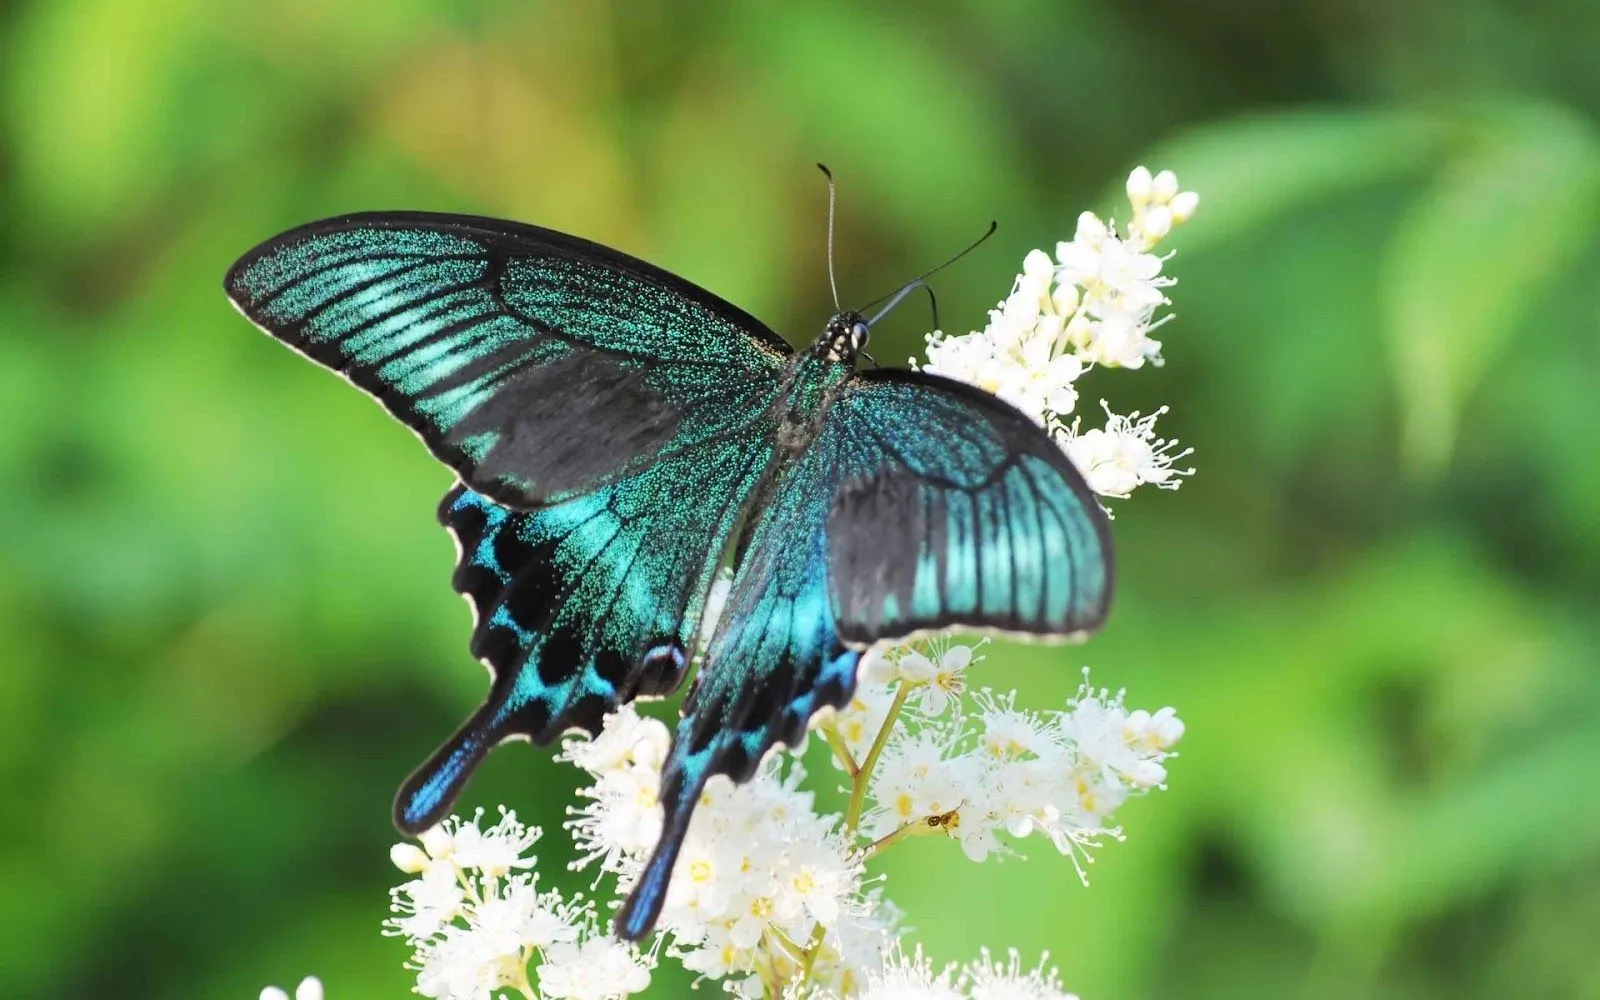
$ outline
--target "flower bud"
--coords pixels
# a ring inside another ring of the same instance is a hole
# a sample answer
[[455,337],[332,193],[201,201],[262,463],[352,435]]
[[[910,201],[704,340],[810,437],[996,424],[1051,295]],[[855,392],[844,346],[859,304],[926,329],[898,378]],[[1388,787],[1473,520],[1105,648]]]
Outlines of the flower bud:
[[1185,222],[1193,216],[1198,206],[1199,200],[1198,194],[1192,191],[1182,191],[1173,197],[1169,205],[1173,220],[1178,223]]
[[435,860],[440,860],[448,857],[453,853],[454,845],[452,836],[441,826],[435,826],[421,833],[418,839],[429,857]]
[[1151,173],[1147,168],[1141,165],[1135,168],[1130,174],[1126,182],[1126,192],[1129,199],[1135,208],[1141,207],[1149,202],[1152,194],[1153,180]]
[[390,848],[390,860],[398,869],[409,874],[419,874],[427,868],[429,861],[427,854],[420,848],[414,844],[408,843],[397,843]]
[[1080,294],[1077,286],[1070,284],[1060,284],[1052,291],[1051,300],[1054,312],[1061,317],[1070,317],[1077,311],[1080,303]]
[[1048,254],[1041,250],[1036,249],[1029,252],[1025,258],[1023,265],[1023,274],[1028,278],[1047,284],[1053,277],[1054,269],[1053,264]]
[[1152,243],[1160,240],[1170,233],[1174,219],[1172,211],[1166,205],[1154,205],[1149,208],[1140,223],[1140,228],[1148,240]]
[[1154,203],[1163,204],[1170,202],[1179,191],[1179,185],[1175,173],[1170,170],[1163,170],[1153,177],[1151,199]]

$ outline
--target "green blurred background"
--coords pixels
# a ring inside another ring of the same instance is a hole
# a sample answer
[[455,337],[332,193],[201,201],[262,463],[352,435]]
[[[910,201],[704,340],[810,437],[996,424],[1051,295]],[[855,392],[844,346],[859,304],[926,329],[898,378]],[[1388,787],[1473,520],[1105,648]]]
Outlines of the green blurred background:
[[[1177,310],[1162,371],[1094,373],[1085,389],[1126,409],[1171,403],[1162,428],[1196,447],[1199,474],[1180,491],[1118,505],[1122,592],[1109,629],[1084,650],[997,649],[979,679],[1058,705],[1085,662],[1138,705],[1176,704],[1191,726],[1169,790],[1126,808],[1129,842],[1104,849],[1089,889],[1041,841],[1029,863],[970,865],[950,842],[916,841],[889,858],[890,892],[941,961],[1009,945],[1050,955],[1084,998],[1600,997],[1600,671],[1600,252],[1600,77],[1595,0],[1350,0],[800,5],[49,0],[0,9],[0,776],[0,996],[238,998],[316,971],[335,1000],[406,995],[401,945],[382,937],[394,786],[476,702],[485,680],[465,652],[469,614],[448,587],[453,549],[431,514],[450,478],[372,403],[247,327],[219,291],[225,266],[256,241],[305,220],[359,208],[421,208],[498,214],[576,232],[644,256],[723,294],[802,341],[826,318],[821,159],[840,177],[839,281],[851,301],[877,294],[1000,222],[999,236],[936,281],[947,328],[978,326],[1029,249],[1069,237],[1081,207],[1110,208],[1130,166],[1170,167],[1204,198],[1199,216],[1174,238]],[[561,861],[573,773],[520,744],[493,756],[467,804],[506,802],[551,830],[544,854]],[[908,305],[885,329],[880,358],[912,354],[927,315]],[[686,980],[663,972],[660,995],[680,995]]]

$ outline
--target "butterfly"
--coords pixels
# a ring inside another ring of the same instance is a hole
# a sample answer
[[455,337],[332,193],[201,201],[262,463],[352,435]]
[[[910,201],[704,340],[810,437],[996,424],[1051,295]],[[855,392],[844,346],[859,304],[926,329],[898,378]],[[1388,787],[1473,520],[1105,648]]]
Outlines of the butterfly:
[[[816,712],[850,702],[861,657],[876,642],[954,626],[1046,637],[1080,637],[1103,623],[1112,591],[1113,561],[1105,513],[1059,446],[1028,417],[984,390],[919,371],[856,368],[872,326],[858,311],[838,311],[810,347],[799,351],[746,312],[674,275],[610,248],[543,228],[463,215],[398,212],[348,215],[294,228],[251,249],[227,273],[224,290],[243,314],[263,330],[372,395],[458,477],[437,512],[460,546],[453,584],[475,612],[470,648],[492,673],[487,700],[399,789],[395,824],[413,835],[439,822],[485,753],[508,738],[547,744],[572,729],[597,734],[607,713],[630,700],[670,695],[699,661],[661,778],[662,836],[616,923],[617,934],[638,941],[654,928],[693,809],[713,774],[746,781],[773,746],[797,744]],[[713,581],[725,565],[734,570],[725,608],[703,649],[697,639]]]

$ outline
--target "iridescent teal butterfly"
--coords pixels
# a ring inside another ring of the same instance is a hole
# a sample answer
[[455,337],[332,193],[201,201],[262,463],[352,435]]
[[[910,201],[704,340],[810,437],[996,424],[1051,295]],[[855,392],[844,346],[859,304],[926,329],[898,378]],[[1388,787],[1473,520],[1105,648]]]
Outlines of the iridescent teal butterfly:
[[1057,638],[1088,632],[1103,622],[1112,589],[1112,554],[1103,511],[1059,447],[1026,416],[981,390],[913,370],[855,370],[871,324],[855,311],[836,314],[813,345],[799,353],[752,316],[688,282],[614,250],[552,231],[484,218],[385,212],[320,221],[273,238],[245,255],[226,275],[226,293],[256,325],[373,395],[459,477],[438,512],[461,546],[454,584],[477,615],[470,648],[493,674],[488,700],[400,789],[395,822],[412,834],[438,822],[486,751],[510,737],[546,744],[570,729],[597,732],[606,713],[633,698],[666,696],[684,681],[713,579],[724,563],[736,568],[729,598],[687,699],[663,776],[664,834],[616,926],[634,940],[652,930],[693,809],[710,775],[746,780],[772,746],[797,743],[816,711],[849,702],[862,652],[876,641],[954,625]]

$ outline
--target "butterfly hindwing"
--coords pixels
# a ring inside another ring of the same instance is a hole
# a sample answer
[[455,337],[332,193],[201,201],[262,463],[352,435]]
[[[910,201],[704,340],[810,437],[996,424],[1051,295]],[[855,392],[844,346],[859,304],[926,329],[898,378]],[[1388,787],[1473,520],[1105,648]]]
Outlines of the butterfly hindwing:
[[486,703],[400,790],[395,821],[408,832],[424,830],[442,816],[471,770],[487,751],[504,739],[522,737],[543,745],[573,727],[597,733],[605,713],[636,697],[666,695],[683,680],[713,573],[742,508],[770,459],[769,427],[730,414],[730,434],[713,444],[667,458],[634,475],[579,496],[532,511],[514,511],[459,485],[441,502],[440,519],[455,535],[461,550],[454,586],[473,606],[476,622],[471,649],[489,668],[493,679]]
[[661,840],[616,923],[619,935],[640,939],[655,925],[690,818],[708,779],[720,773],[739,783],[750,778],[768,750],[780,743],[796,745],[817,710],[845,705],[852,695],[861,650],[847,645],[840,637],[829,599],[825,527],[837,448],[824,435],[762,492],[756,515],[740,542],[743,553],[727,602],[684,710],[663,773],[660,797],[665,811]]
[[1018,411],[985,392],[938,376],[906,371],[874,370],[851,380],[831,406],[827,434],[838,438],[841,449],[826,528],[831,598],[842,636],[856,645],[956,625],[1042,636],[1072,636],[1096,629],[1106,617],[1113,583],[1111,546],[1105,513],[1058,444]]
[[747,409],[773,386],[789,347],[753,317],[681,279],[609,248],[537,227],[475,217],[419,213],[372,213],[327,220],[284,233],[249,252],[229,271],[224,287],[239,309],[264,330],[374,395],[470,487],[502,503],[526,509],[583,492],[716,435],[719,414],[728,409]]

